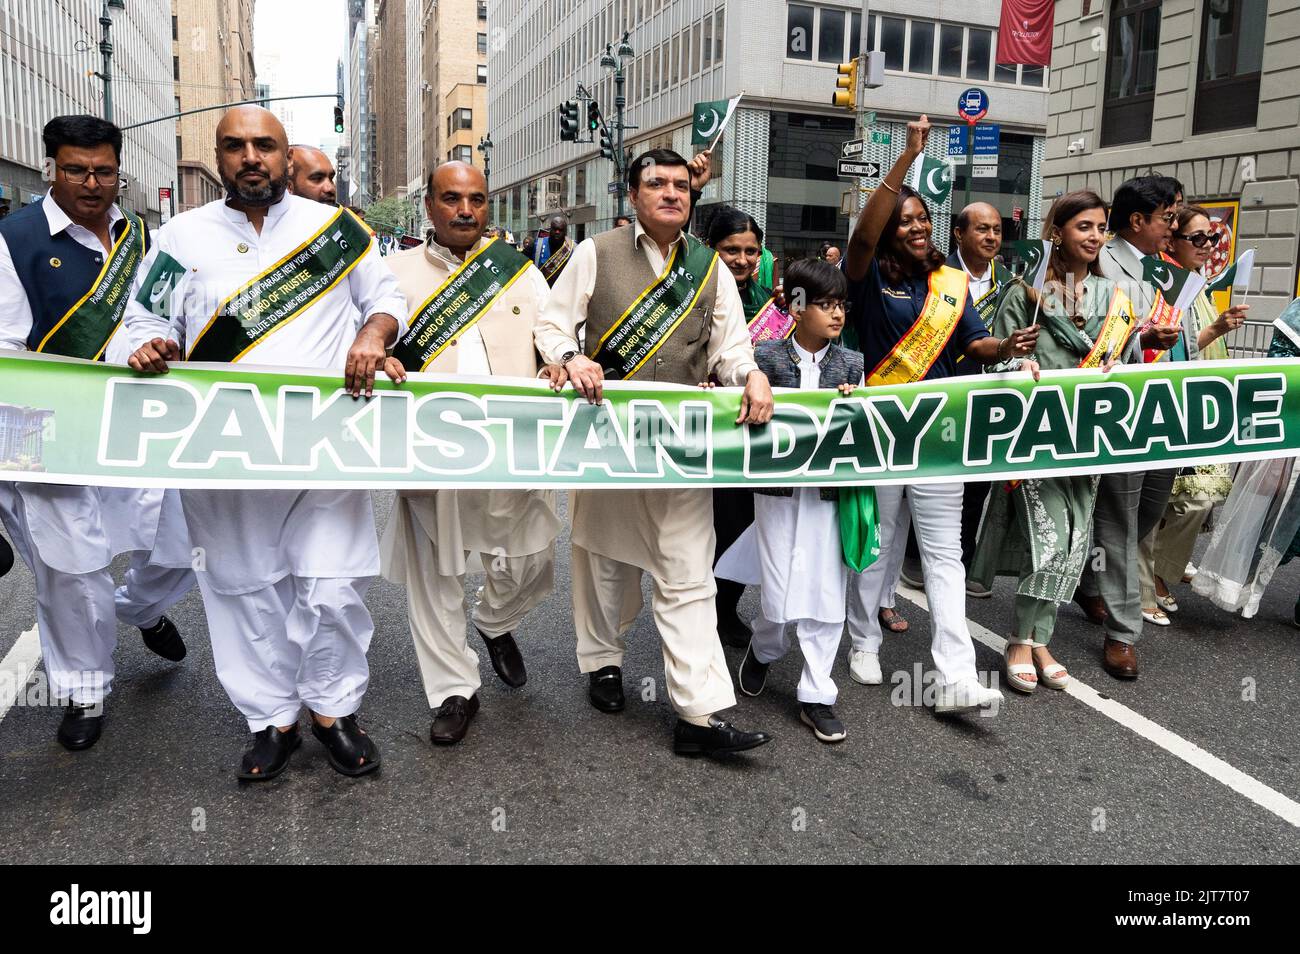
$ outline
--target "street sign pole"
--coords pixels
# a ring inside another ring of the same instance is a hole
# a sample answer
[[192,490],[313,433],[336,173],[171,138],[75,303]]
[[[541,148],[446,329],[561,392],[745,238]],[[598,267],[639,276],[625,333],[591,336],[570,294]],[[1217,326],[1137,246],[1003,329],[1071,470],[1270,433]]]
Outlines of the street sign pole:
[[[857,114],[855,118],[856,137],[865,141],[869,139],[868,125],[875,122],[875,111],[871,111],[869,120],[865,99],[867,72],[867,65],[869,22],[869,0],[862,0],[859,33],[859,46],[856,54],[859,59],[857,99]],[[864,207],[863,192],[863,183],[860,179],[856,184],[853,206],[855,213],[860,213]],[[864,146],[863,156],[866,155]]]

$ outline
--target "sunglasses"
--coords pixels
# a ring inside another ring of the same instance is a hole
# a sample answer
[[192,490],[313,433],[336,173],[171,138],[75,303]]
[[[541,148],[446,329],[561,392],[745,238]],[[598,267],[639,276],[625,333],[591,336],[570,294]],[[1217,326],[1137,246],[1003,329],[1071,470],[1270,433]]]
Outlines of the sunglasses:
[[1217,246],[1224,237],[1222,233],[1214,233],[1199,232],[1190,234],[1183,234],[1175,233],[1174,237],[1181,240],[1190,242],[1194,247],[1201,248],[1208,244],[1212,248]]

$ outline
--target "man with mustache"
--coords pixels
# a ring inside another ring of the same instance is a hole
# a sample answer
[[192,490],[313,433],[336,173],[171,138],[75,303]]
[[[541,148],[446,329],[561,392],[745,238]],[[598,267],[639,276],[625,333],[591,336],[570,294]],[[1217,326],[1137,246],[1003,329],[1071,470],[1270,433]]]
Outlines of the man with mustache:
[[534,249],[534,260],[548,286],[553,286],[564,268],[570,260],[575,245],[568,237],[568,220],[562,215],[555,215],[549,222],[548,236],[540,238],[536,243]]
[[[216,130],[216,161],[228,197],[178,215],[162,228],[126,320],[137,346],[129,364],[139,372],[165,373],[170,362],[181,360],[318,368],[337,372],[353,398],[372,395],[375,375],[382,370],[399,383],[404,377],[385,353],[405,328],[406,304],[368,229],[349,212],[287,194],[287,145],[283,126],[267,109],[243,104],[226,112]],[[238,772],[240,780],[265,781],[283,770],[300,741],[298,722],[303,706],[334,770],[352,777],[380,767],[378,748],[355,720],[369,677],[366,653],[374,627],[363,597],[380,566],[370,494],[363,490],[185,490],[180,493],[194,541],[209,555],[199,576],[219,680],[255,735]],[[171,282],[176,290],[151,309],[150,287]]]
[[[147,648],[170,661],[181,661],[187,650],[176,628],[163,613],[193,586],[190,549],[176,492],[0,481],[0,520],[35,577],[38,627],[45,667],[55,698],[68,701],[57,737],[69,751],[92,747],[102,732],[104,698],[112,689],[117,621],[141,628]],[[0,350],[36,352],[90,360],[124,362],[130,352],[120,326],[133,279],[151,243],[144,221],[117,208],[122,132],[113,124],[92,115],[69,115],[50,119],[43,131],[49,189],[44,199],[0,220]],[[114,591],[110,564],[116,554],[134,552],[123,586]],[[13,559],[0,552],[0,571]]]
[[[593,404],[600,403],[605,378],[697,386],[713,377],[724,386],[745,386],[735,424],[765,424],[772,416],[773,401],[768,381],[755,362],[736,281],[714,251],[683,232],[692,211],[688,161],[672,150],[656,149],[642,154],[629,168],[630,196],[637,219],[630,228],[611,229],[581,243],[553,289],[534,336],[543,360],[562,366],[578,391]],[[716,714],[735,705],[735,696],[717,630],[713,563],[714,543],[711,489],[572,491],[572,586],[579,666],[589,677],[589,699],[597,710],[613,713],[625,708],[621,668],[627,634],[642,606],[641,577],[646,571],[653,577],[654,615],[661,639],[668,695],[678,715],[673,750],[682,755],[718,755],[750,749],[771,740],[767,733],[742,731]],[[578,341],[578,325],[585,323],[585,351]]]
[[[386,577],[407,586],[408,616],[425,691],[433,714],[429,740],[441,746],[461,741],[480,705],[478,657],[466,639],[464,584],[468,555],[478,553],[487,578],[472,616],[474,627],[484,641],[494,670],[507,687],[520,688],[527,678],[524,662],[512,633],[553,588],[553,543],[560,530],[554,491],[515,489],[398,492],[381,547]],[[482,172],[465,162],[441,163],[429,176],[425,206],[434,234],[424,246],[391,254],[386,261],[399,278],[411,315],[410,330],[393,351],[407,370],[453,375],[536,377],[538,366],[532,333],[550,289],[536,268],[502,239],[486,237],[487,184]],[[428,340],[428,328],[442,328]]]
[[327,155],[320,149],[309,145],[295,144],[289,148],[289,191],[305,198],[331,206],[337,204],[335,181],[336,173],[333,165]]

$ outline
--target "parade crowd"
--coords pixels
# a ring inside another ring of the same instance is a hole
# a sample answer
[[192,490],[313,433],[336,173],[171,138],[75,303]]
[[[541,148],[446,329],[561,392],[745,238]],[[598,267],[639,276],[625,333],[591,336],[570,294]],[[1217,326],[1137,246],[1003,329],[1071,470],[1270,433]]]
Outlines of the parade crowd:
[[[1221,359],[1248,306],[1217,311],[1207,293],[1171,314],[1148,278],[1151,258],[1199,273],[1219,241],[1209,216],[1173,177],[1152,174],[1125,181],[1111,197],[1080,189],[1057,197],[1045,218],[1046,279],[1035,283],[1005,266],[999,211],[979,202],[960,211],[947,254],[934,245],[928,204],[903,181],[931,135],[926,117],[909,124],[905,150],[872,193],[844,248],[826,246],[818,258],[777,261],[753,217],[725,205],[696,208],[711,158],[653,148],[630,163],[627,183],[634,215],[576,244],[559,216],[521,251],[489,224],[487,184],[480,170],[453,160],[430,170],[425,206],[432,228],[422,245],[384,256],[361,217],[335,204],[334,171],[322,151],[288,144],[280,121],[259,106],[238,106],[222,116],[214,146],[226,196],[150,229],[117,206],[122,131],[95,116],[58,116],[45,125],[47,195],[0,221],[0,349],[119,363],[148,376],[187,360],[338,372],[353,399],[369,398],[380,375],[401,386],[409,373],[537,378],[595,404],[608,380],[740,389],[736,427],[763,428],[784,389],[856,390],[991,372],[1037,380],[1043,371]],[[955,716],[999,705],[1003,693],[977,672],[965,601],[989,597],[998,574],[1016,581],[1004,666],[1011,690],[1065,689],[1071,676],[1050,651],[1060,606],[1074,601],[1102,630],[1101,663],[1115,679],[1139,676],[1138,644],[1146,626],[1171,626],[1185,585],[1249,618],[1278,565],[1300,552],[1300,504],[1293,458],[1137,472],[860,487],[574,490],[568,493],[573,634],[591,705],[608,714],[625,709],[623,657],[648,573],[678,754],[718,756],[758,748],[771,738],[732,719],[738,697],[763,693],[769,669],[797,643],[803,660],[793,713],[823,743],[845,740],[832,671],[845,640],[852,681],[880,686],[882,640],[910,628],[895,599],[900,582],[925,590],[930,616],[935,712]],[[185,638],[165,613],[198,585],[219,680],[254,736],[237,769],[241,781],[274,779],[300,744],[302,714],[337,772],[358,777],[381,767],[380,748],[357,718],[368,685],[369,583],[380,575],[401,585],[436,745],[462,741],[480,705],[479,641],[500,681],[518,688],[528,676],[515,634],[554,587],[555,544],[563,528],[555,490],[399,490],[381,540],[367,489],[123,489],[0,480],[0,521],[34,579],[41,650],[52,693],[64,706],[57,739],[70,751],[92,747],[103,730],[119,622],[137,629],[149,650],[176,664],[186,656]],[[869,491],[879,552],[859,561],[840,517]],[[1270,357],[1300,357],[1300,300],[1277,319]],[[486,582],[467,619],[465,577],[481,569]],[[759,586],[758,616],[743,620],[738,606],[746,586]],[[291,308],[276,304],[306,276],[312,293]],[[1213,528],[1198,570],[1192,548]],[[124,553],[130,562],[117,583],[111,565]],[[0,537],[0,575],[14,560]],[[734,670],[723,647],[742,650]]]

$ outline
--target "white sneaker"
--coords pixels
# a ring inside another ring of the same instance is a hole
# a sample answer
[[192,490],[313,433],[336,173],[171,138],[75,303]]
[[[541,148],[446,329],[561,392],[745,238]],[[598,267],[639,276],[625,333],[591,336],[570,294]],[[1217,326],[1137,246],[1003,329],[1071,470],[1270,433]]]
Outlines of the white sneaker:
[[985,687],[974,679],[968,679],[961,682],[938,687],[934,712],[938,714],[958,714],[992,707],[999,704],[1004,700],[1001,691]]
[[866,685],[879,685],[883,683],[883,677],[877,653],[856,650],[851,652],[849,661],[851,678],[858,683]]

